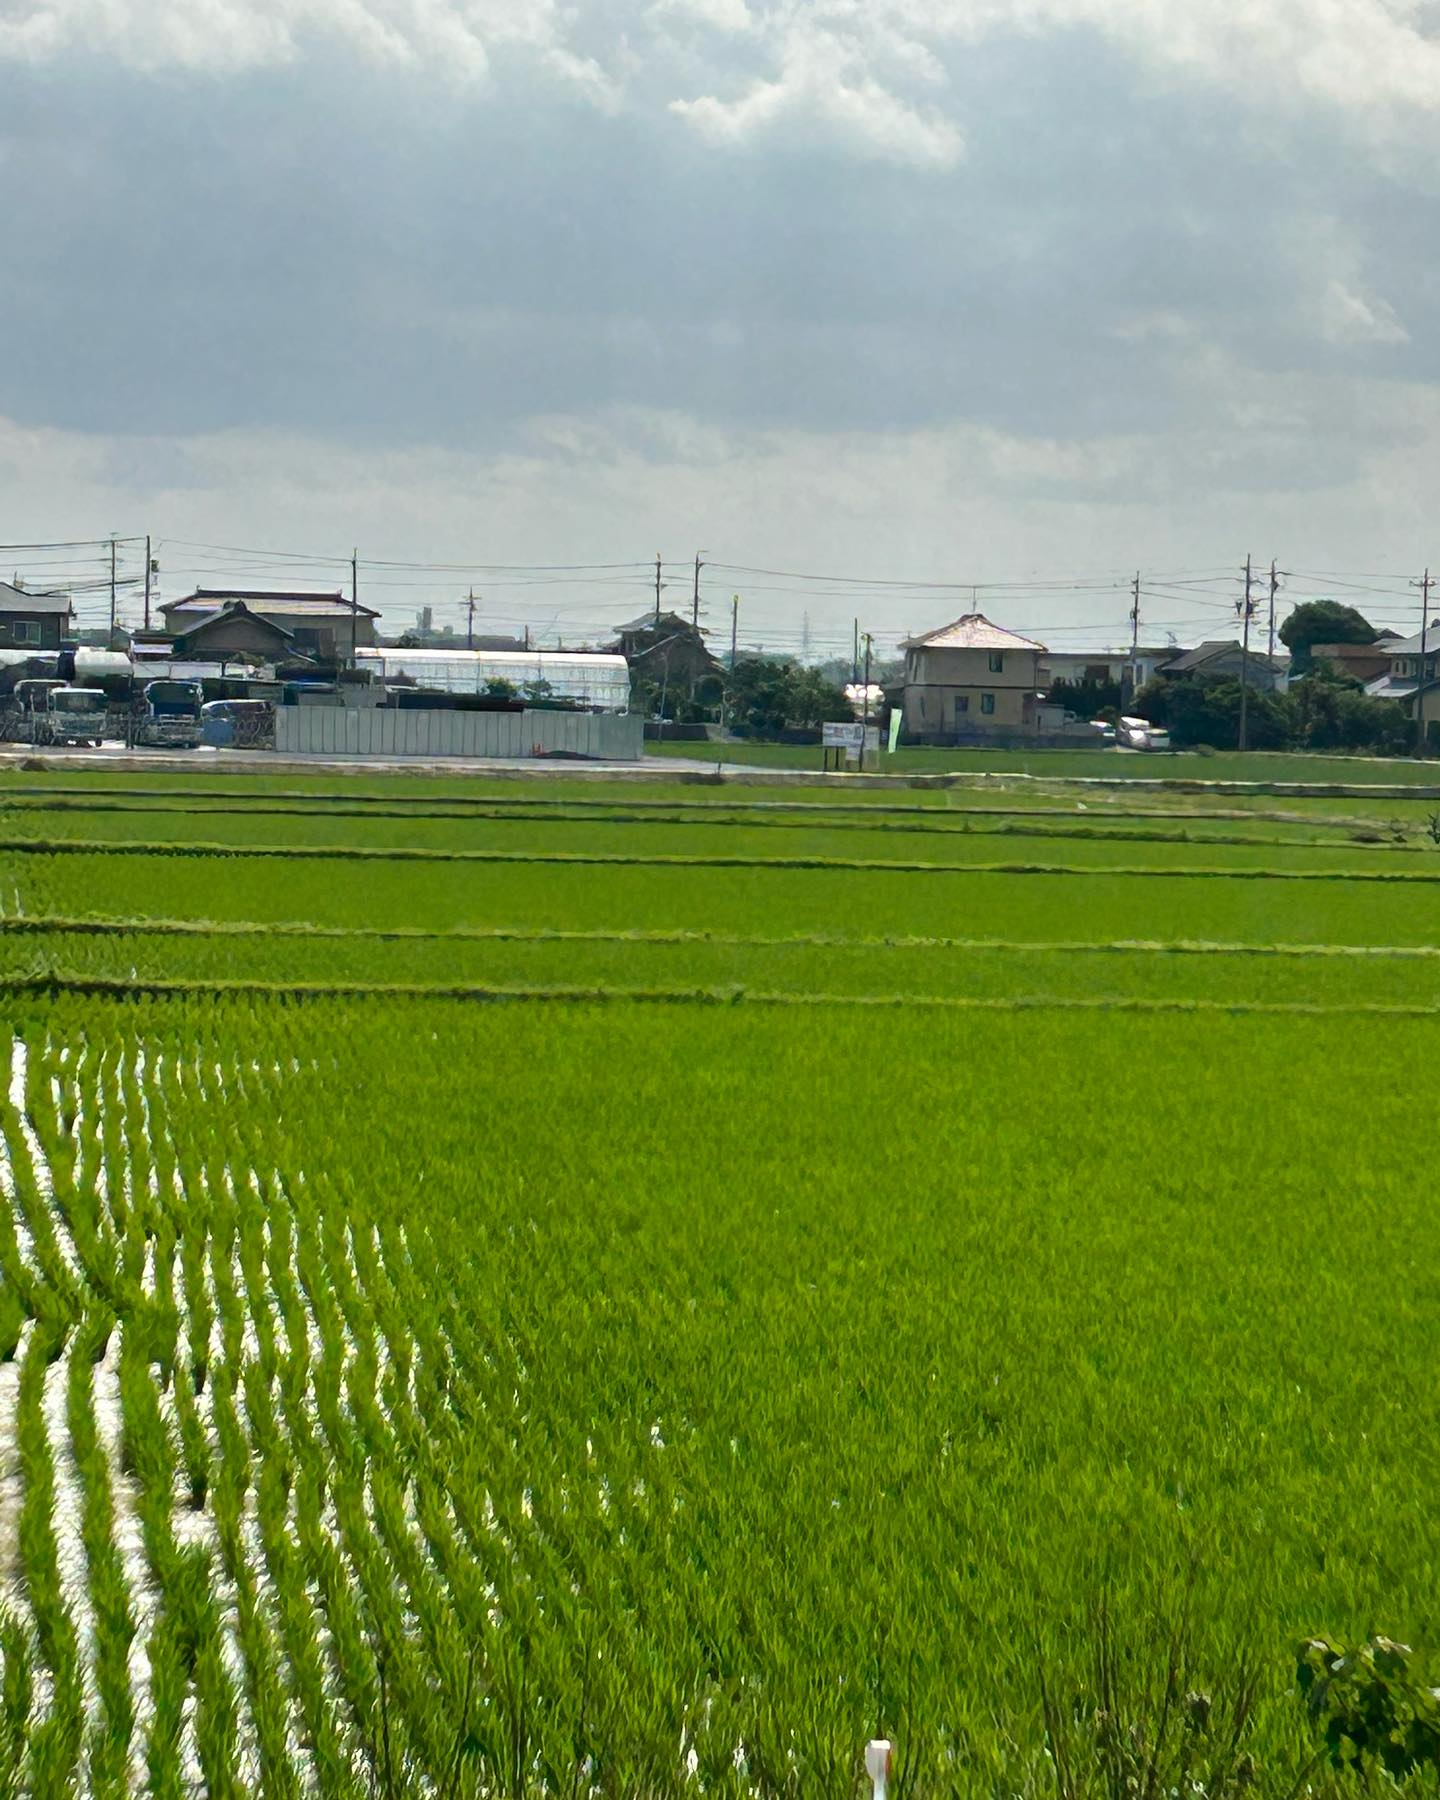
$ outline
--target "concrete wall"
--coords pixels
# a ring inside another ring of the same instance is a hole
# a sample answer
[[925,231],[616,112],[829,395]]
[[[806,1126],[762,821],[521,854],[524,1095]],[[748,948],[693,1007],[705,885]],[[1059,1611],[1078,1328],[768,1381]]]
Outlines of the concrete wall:
[[967,732],[942,731],[925,734],[902,733],[901,746],[911,748],[959,748],[1005,750],[1013,749],[1062,751],[1095,750],[1103,747],[1100,735],[1077,726],[1064,731],[1033,728]]
[[462,757],[514,757],[566,753],[610,760],[638,760],[642,751],[643,722],[638,715],[598,715],[529,710],[518,712],[468,712],[422,709],[366,709],[282,706],[276,712],[276,749],[277,753],[370,756]]
[[528,754],[572,754],[618,761],[638,761],[643,753],[643,718],[638,714],[593,714],[527,709],[523,714],[525,747]]

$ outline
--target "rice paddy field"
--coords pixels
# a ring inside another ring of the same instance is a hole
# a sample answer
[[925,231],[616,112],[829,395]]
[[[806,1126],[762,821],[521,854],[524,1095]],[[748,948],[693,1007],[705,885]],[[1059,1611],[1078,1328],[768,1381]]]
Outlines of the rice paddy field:
[[[893,1739],[900,1795],[1328,1793],[1293,1676],[1297,1640],[1388,1633],[1429,1657],[1440,1630],[1436,1399],[1440,1280],[1433,1123],[1440,1100],[1440,801],[987,784],[935,792],[381,778],[0,773],[0,969],[10,1069],[0,1088],[0,1794],[854,1796],[868,1737]],[[1058,1755],[1058,1721],[1096,1756],[1089,1786]]]

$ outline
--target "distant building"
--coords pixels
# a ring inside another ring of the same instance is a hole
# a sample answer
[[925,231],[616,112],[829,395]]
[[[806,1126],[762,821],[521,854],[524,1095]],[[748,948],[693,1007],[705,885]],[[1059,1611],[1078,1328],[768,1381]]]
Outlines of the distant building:
[[1135,687],[1143,686],[1151,680],[1161,666],[1179,653],[1174,644],[1161,646],[1141,645],[1133,653],[1128,646],[1120,649],[1045,651],[1041,669],[1042,686],[1060,680],[1075,683],[1122,684],[1130,679],[1133,666]]
[[1400,641],[1398,633],[1383,633],[1371,644],[1348,643],[1316,644],[1311,647],[1311,662],[1326,664],[1338,674],[1348,676],[1364,684],[1389,672],[1396,644]]
[[903,728],[909,738],[922,741],[998,733],[1038,732],[1060,725],[1063,713],[1043,706],[1041,694],[1044,645],[991,623],[983,614],[975,613],[900,644],[904,653]]
[[362,605],[354,607],[341,589],[328,592],[198,588],[189,596],[161,605],[168,630],[176,639],[187,635],[203,620],[208,620],[226,608],[241,604],[250,616],[269,622],[288,634],[292,649],[308,659],[325,664],[348,662],[353,649],[373,647],[378,611]]
[[1288,685],[1288,657],[1272,658],[1262,651],[1251,650],[1247,653],[1239,640],[1209,640],[1193,649],[1175,653],[1156,670],[1159,677],[1166,680],[1187,678],[1240,680],[1244,672],[1249,686],[1259,691],[1270,691]]
[[1407,638],[1389,640],[1383,645],[1388,661],[1386,669],[1366,684],[1365,691],[1371,696],[1402,701],[1413,716],[1416,693],[1422,678],[1427,692],[1426,711],[1434,710],[1439,717],[1440,710],[1429,691],[1437,679],[1437,666],[1440,662],[1440,622],[1427,629],[1423,646],[1419,632]]
[[0,650],[58,650],[62,641],[68,637],[72,605],[68,594],[34,592],[0,581]]
[[670,611],[660,613],[648,612],[617,629],[617,640],[606,649],[625,657],[634,673],[658,684],[667,683],[672,688],[691,689],[721,672],[720,665],[704,642],[705,633],[690,620]]
[[275,663],[287,660],[295,654],[295,635],[274,619],[252,610],[244,601],[234,600],[193,621],[173,639],[175,655],[193,660],[224,662],[234,660]]

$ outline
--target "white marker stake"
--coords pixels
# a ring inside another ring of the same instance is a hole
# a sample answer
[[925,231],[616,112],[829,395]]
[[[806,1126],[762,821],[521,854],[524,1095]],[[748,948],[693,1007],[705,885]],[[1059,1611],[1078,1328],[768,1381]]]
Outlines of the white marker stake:
[[865,1752],[865,1767],[872,1784],[873,1800],[886,1800],[887,1786],[891,1766],[892,1746],[888,1740],[872,1740],[867,1744]]

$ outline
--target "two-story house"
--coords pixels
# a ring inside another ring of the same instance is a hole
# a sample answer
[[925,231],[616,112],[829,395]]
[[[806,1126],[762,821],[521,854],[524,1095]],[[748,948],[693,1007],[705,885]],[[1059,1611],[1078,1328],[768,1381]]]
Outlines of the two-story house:
[[911,740],[934,741],[992,733],[1022,733],[1040,730],[1043,645],[991,623],[983,614],[973,613],[928,633],[904,641],[903,730]]
[[1440,708],[1431,692],[1437,680],[1437,667],[1440,663],[1440,622],[1427,629],[1423,645],[1420,633],[1379,646],[1388,653],[1389,665],[1386,671],[1366,684],[1365,692],[1371,696],[1400,700],[1414,716],[1416,695],[1422,684],[1426,692],[1426,710],[1440,715]]
[[72,605],[68,594],[34,592],[0,581],[0,650],[57,651],[68,636]]

